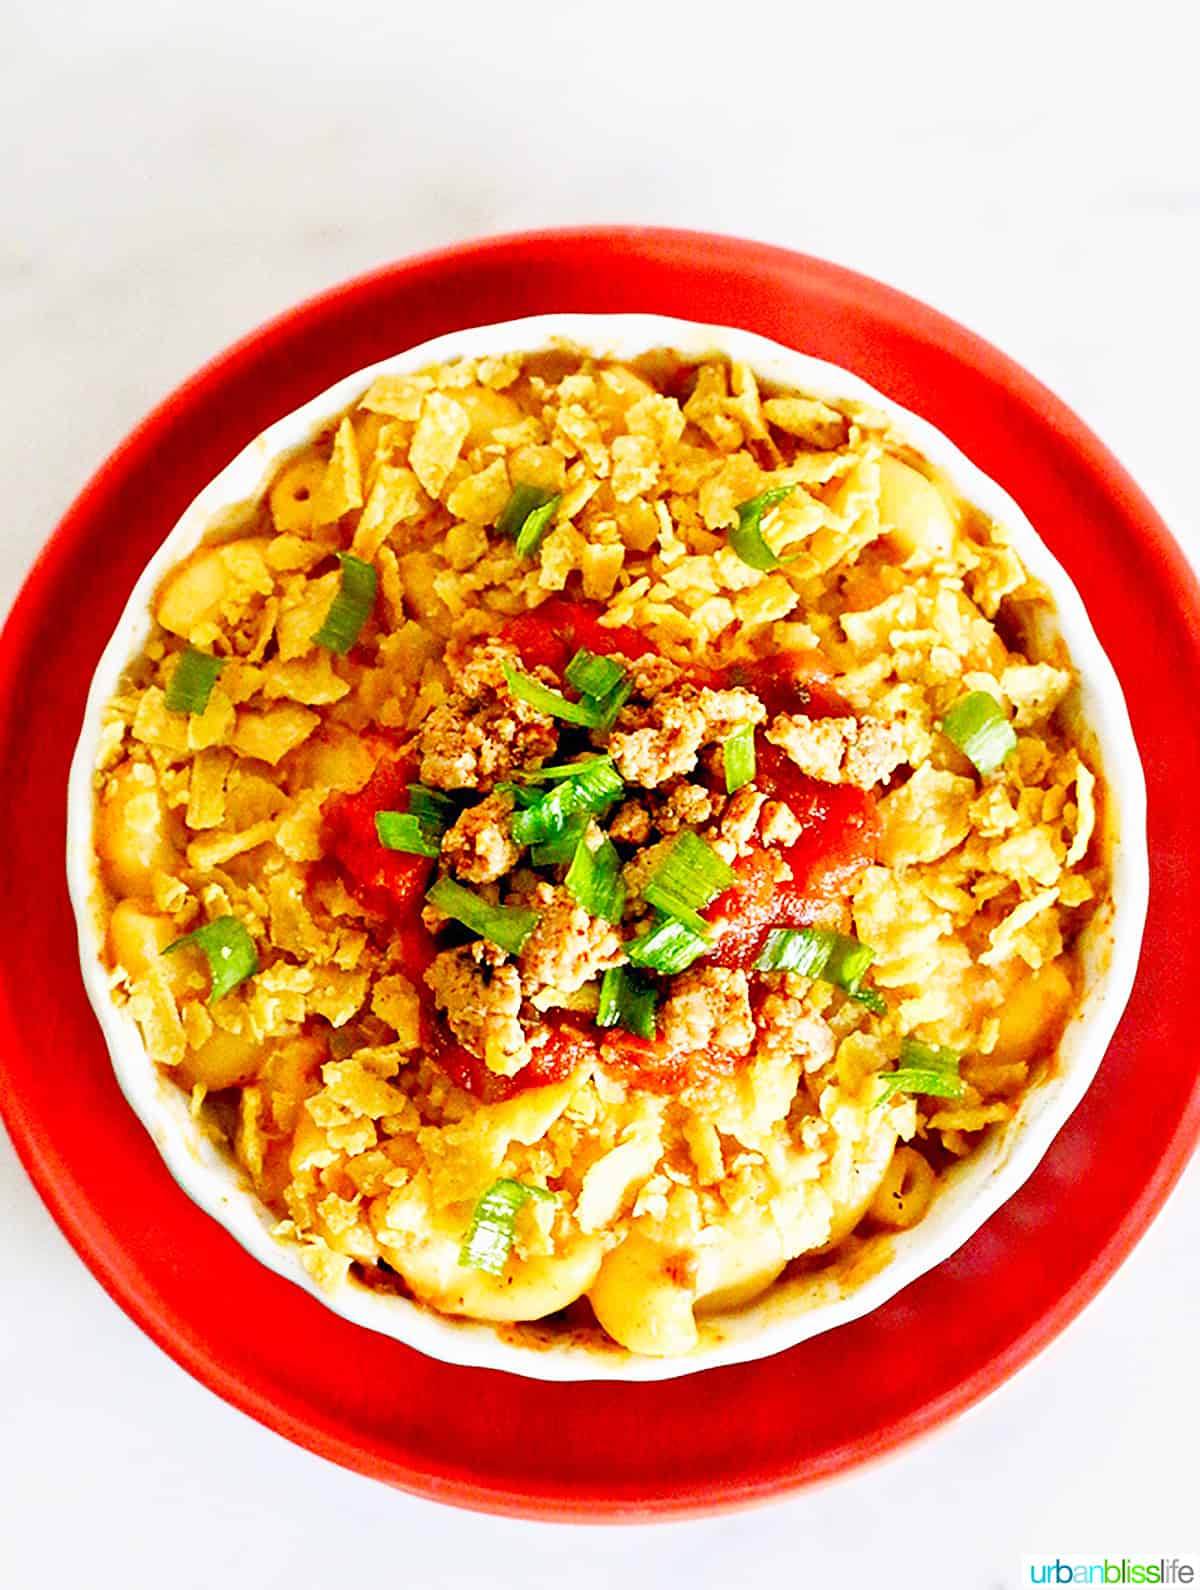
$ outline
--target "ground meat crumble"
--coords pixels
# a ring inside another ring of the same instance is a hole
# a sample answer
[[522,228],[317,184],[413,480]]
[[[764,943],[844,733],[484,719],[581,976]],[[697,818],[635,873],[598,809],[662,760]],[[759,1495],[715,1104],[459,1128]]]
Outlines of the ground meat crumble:
[[463,669],[456,689],[447,701],[433,710],[420,730],[416,742],[422,781],[436,788],[450,790],[467,789],[487,791],[518,769],[552,755],[558,741],[554,721],[511,694],[504,673],[504,664],[517,664],[517,656],[500,642],[490,641],[477,648]]

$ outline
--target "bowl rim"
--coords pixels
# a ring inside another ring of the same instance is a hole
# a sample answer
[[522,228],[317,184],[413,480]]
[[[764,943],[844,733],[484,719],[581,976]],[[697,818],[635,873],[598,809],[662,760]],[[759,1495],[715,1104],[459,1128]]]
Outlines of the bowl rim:
[[[138,578],[93,675],[68,784],[67,870],[85,988],[100,1023],[120,1087],[181,1188],[257,1259],[342,1316],[450,1364],[498,1369],[540,1380],[666,1380],[767,1357],[874,1310],[961,1247],[1030,1176],[1094,1079],[1133,986],[1148,902],[1145,782],[1121,687],[1072,581],[1012,497],[938,429],[845,368],[739,328],[658,315],[566,313],[525,317],[447,333],[352,372],[270,425],[230,461],[184,510]],[[1112,868],[1115,911],[1110,965],[1101,985],[1090,995],[1076,1043],[1088,1053],[1073,1059],[1052,1103],[1023,1128],[1007,1159],[935,1241],[914,1244],[911,1257],[894,1259],[849,1294],[763,1328],[753,1339],[709,1345],[682,1359],[646,1359],[574,1345],[536,1349],[507,1342],[492,1326],[452,1320],[422,1306],[350,1285],[330,1295],[307,1275],[295,1249],[270,1236],[262,1217],[245,1209],[252,1201],[225,1162],[197,1153],[198,1128],[181,1137],[180,1091],[150,1063],[130,1018],[112,1002],[95,926],[92,867],[92,778],[101,712],[149,628],[148,599],[163,573],[201,539],[216,512],[254,495],[246,483],[262,488],[280,459],[357,398],[377,374],[410,372],[459,355],[528,351],[557,342],[624,356],[666,345],[688,354],[718,352],[747,363],[763,377],[821,395],[851,399],[882,411],[900,436],[946,473],[959,491],[1008,529],[1027,569],[1048,587],[1073,661],[1092,700],[1087,721],[1103,747],[1103,777],[1120,817]]]

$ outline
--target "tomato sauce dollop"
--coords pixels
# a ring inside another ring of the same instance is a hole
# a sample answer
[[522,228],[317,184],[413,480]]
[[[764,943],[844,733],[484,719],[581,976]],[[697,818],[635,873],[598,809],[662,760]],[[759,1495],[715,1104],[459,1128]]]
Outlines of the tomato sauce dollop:
[[781,713],[791,713],[814,717],[847,716],[852,710],[832,686],[833,673],[827,658],[817,649],[790,649],[765,657],[727,665],[719,671],[715,688],[745,687],[753,691],[764,702],[769,718]]
[[530,1088],[546,1086],[564,1080],[585,1061],[596,1056],[600,1034],[597,1029],[582,1026],[564,1017],[552,1015],[546,1018],[549,1031],[545,1042],[537,1046],[529,1063],[512,1077],[504,1077],[490,1071],[483,1060],[464,1047],[449,1031],[440,1015],[427,1003],[424,1009],[423,1035],[429,1055],[455,1084],[487,1103],[500,1102]]
[[554,596],[536,608],[510,621],[501,632],[501,638],[514,646],[527,668],[542,665],[561,675],[577,650],[586,649],[598,655],[620,655],[632,660],[654,653],[656,648],[637,631],[627,626],[603,627],[599,621],[605,610],[600,604]]
[[420,910],[435,866],[432,858],[387,849],[379,840],[375,822],[377,812],[408,810],[408,784],[416,780],[416,768],[406,757],[386,756],[380,760],[366,785],[357,793],[338,796],[324,807],[323,848],[326,856],[336,862],[350,892],[368,911],[387,919],[403,965],[418,978],[437,953],[436,943],[420,919]]
[[[704,916],[714,925],[715,948],[707,958],[711,964],[747,969],[753,966],[771,930],[811,924],[823,908],[847,894],[863,870],[875,859],[879,836],[879,820],[874,796],[854,786],[827,784],[802,774],[784,753],[758,735],[756,743],[756,786],[771,798],[786,805],[802,829],[794,843],[769,853],[758,848],[734,864],[735,882],[710,905]],[[793,876],[782,882],[775,880],[774,856],[785,861]]]

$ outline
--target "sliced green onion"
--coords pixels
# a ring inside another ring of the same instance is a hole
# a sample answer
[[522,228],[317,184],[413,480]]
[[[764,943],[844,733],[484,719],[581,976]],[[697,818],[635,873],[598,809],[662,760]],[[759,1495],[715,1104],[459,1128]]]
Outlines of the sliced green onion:
[[649,931],[626,943],[625,947],[631,962],[635,965],[667,975],[674,975],[685,970],[709,950],[710,946],[707,940],[680,921],[661,917]]
[[874,957],[874,950],[852,937],[817,927],[798,929],[777,929],[770,932],[755,963],[755,969],[761,971],[787,971],[831,982],[849,991],[856,989]]
[[723,759],[726,790],[730,794],[753,781],[756,771],[755,728],[748,723],[737,730],[725,740],[723,747]]
[[564,778],[575,777],[598,763],[608,763],[611,759],[604,753],[596,753],[570,763],[547,766],[519,773],[515,775],[523,784],[532,784],[554,782]]
[[260,963],[254,942],[241,920],[231,915],[214,919],[167,945],[162,953],[169,954],[185,946],[194,946],[203,952],[208,961],[211,978],[210,1004],[217,1002],[243,981],[257,973]]
[[692,831],[685,828],[675,839],[663,860],[651,875],[643,889],[644,899],[664,914],[685,923],[694,933],[704,936],[709,926],[697,913],[733,882],[732,870],[708,843]]
[[458,814],[458,806],[453,798],[441,791],[419,783],[408,784],[408,810],[419,819],[423,827],[430,832],[440,833],[454,822]]
[[494,786],[494,793],[506,795],[512,800],[514,808],[518,810],[523,810],[537,804],[541,797],[540,792],[535,788],[509,781],[501,781]]
[[165,693],[165,706],[170,711],[191,714],[202,714],[206,709],[213,686],[224,664],[224,659],[217,658],[189,646],[179,657]]
[[542,713],[582,727],[595,728],[602,720],[601,705],[587,698],[579,702],[571,701],[559,692],[505,663],[503,669],[506,681],[513,696],[526,702]]
[[520,1209],[532,1198],[553,1202],[556,1196],[547,1189],[506,1178],[494,1182],[477,1201],[459,1256],[459,1266],[479,1269],[494,1276],[502,1274],[515,1239],[515,1220]]
[[623,665],[610,656],[594,654],[586,649],[581,649],[572,657],[565,670],[564,679],[582,694],[603,700],[627,674]]
[[760,571],[768,571],[780,568],[786,560],[782,559],[769,547],[761,530],[761,520],[769,509],[789,496],[796,488],[794,483],[771,488],[737,506],[738,524],[728,532],[730,544],[740,559],[750,567]]
[[513,812],[510,822],[511,836],[517,844],[543,845],[558,838],[565,832],[570,818],[577,813],[601,813],[624,795],[624,784],[609,757],[590,759],[576,775],[557,781],[530,806]]
[[377,586],[377,573],[373,566],[348,553],[338,553],[341,570],[340,586],[321,627],[313,637],[314,643],[341,655],[348,653],[356,642],[373,608]]
[[652,1039],[656,1036],[658,995],[653,986],[639,974],[623,965],[606,971],[602,980],[596,1018],[597,1025],[605,1028],[619,1026],[645,1039]]
[[580,906],[591,915],[617,924],[621,921],[626,891],[621,875],[621,861],[613,843],[605,836],[594,850],[589,846],[586,827],[578,841],[571,864],[564,878],[564,885]]
[[960,1054],[949,1048],[930,1045],[907,1038],[902,1040],[898,1064],[894,1070],[879,1077],[880,1091],[874,1103],[877,1108],[901,1092],[951,1098],[961,1097],[966,1086],[959,1074]]
[[623,677],[608,694],[597,702],[599,716],[594,728],[602,733],[610,731],[621,709],[632,693],[633,686],[631,678]]
[[534,845],[531,852],[531,860],[535,866],[549,866],[572,862],[583,836],[591,825],[592,817],[590,812],[582,811],[571,814],[562,832],[549,839]]
[[999,767],[1016,746],[1017,736],[999,703],[986,691],[974,691],[962,697],[949,708],[942,722],[942,730],[969,759],[981,774],[989,774]]
[[519,484],[513,490],[496,523],[497,532],[516,541],[518,554],[530,558],[535,554],[542,535],[560,500],[560,496],[530,484]]
[[558,506],[560,498],[556,496],[528,514],[516,538],[516,550],[519,556],[530,559],[536,556],[543,536]]
[[440,852],[440,841],[432,832],[426,829],[417,815],[411,812],[378,811],[375,816],[376,833],[381,843],[386,849],[429,857],[436,857]]
[[874,1013],[880,1015],[886,1014],[888,1007],[886,998],[875,989],[867,987],[861,987],[856,989],[847,991],[852,999],[861,1004]]
[[540,919],[537,912],[519,907],[492,904],[449,877],[441,877],[427,893],[426,899],[444,913],[477,934],[513,954],[518,955]]

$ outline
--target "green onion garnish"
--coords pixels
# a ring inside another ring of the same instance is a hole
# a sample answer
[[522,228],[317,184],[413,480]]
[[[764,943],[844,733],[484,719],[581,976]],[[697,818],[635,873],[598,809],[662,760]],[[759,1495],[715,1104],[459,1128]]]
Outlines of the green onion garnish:
[[536,556],[542,538],[558,506],[560,498],[556,496],[528,514],[516,538],[516,550],[519,556],[530,559]]
[[624,676],[610,692],[597,703],[599,715],[595,728],[603,733],[611,729],[621,709],[631,694],[633,689],[632,680]]
[[504,674],[511,693],[545,714],[579,726],[603,730],[609,729],[632,690],[632,684],[619,664],[615,674],[608,665],[613,661],[584,651],[576,654],[567,668],[567,679],[573,684],[572,670],[591,679],[612,681],[605,694],[597,695],[587,692],[576,702],[508,664],[504,664]]
[[1017,737],[1003,710],[995,699],[985,691],[974,691],[960,698],[947,712],[942,722],[942,730],[969,759],[981,774],[989,774],[999,767],[1016,746]]
[[217,1002],[243,981],[259,971],[259,960],[254,942],[241,920],[231,915],[216,918],[167,945],[162,953],[169,954],[187,945],[199,948],[208,960],[211,978],[210,1004]]
[[576,725],[591,728],[601,724],[602,714],[599,704],[588,698],[578,702],[571,701],[559,692],[505,663],[503,672],[510,691],[514,697],[525,701],[540,712]]
[[874,957],[873,949],[850,936],[819,928],[779,929],[770,931],[753,968],[761,972],[785,971],[821,979],[840,988],[857,1001],[878,1014],[886,1012],[886,1000],[876,991],[862,986],[862,981]]
[[492,1184],[477,1201],[459,1256],[459,1266],[479,1269],[494,1276],[502,1275],[515,1238],[515,1219],[520,1209],[532,1198],[554,1202],[556,1196],[547,1189],[504,1178]]
[[603,700],[625,676],[627,670],[612,657],[596,654],[581,648],[570,660],[565,669],[564,679],[584,695]]
[[536,553],[543,535],[561,499],[559,495],[529,484],[519,484],[514,489],[496,522],[498,532],[515,540],[518,554],[531,559]]
[[356,642],[373,608],[377,586],[377,574],[374,566],[342,551],[338,556],[341,567],[341,578],[339,588],[322,625],[313,638],[314,643],[341,655],[348,653]]
[[624,795],[624,784],[609,757],[590,759],[575,776],[559,779],[531,805],[513,812],[510,823],[511,836],[517,844],[543,845],[561,836],[567,828],[568,820],[577,813],[600,813]]
[[560,833],[533,846],[530,856],[534,866],[549,866],[572,862],[582,838],[592,823],[592,814],[582,810],[571,815]]
[[729,541],[738,557],[750,567],[760,571],[769,571],[781,567],[784,561],[768,546],[761,529],[761,520],[769,509],[786,498],[796,489],[794,483],[771,488],[737,506],[738,524],[729,531]]
[[449,877],[441,877],[425,896],[437,908],[472,931],[514,955],[518,955],[539,921],[539,915],[535,911],[513,906],[494,905]]
[[212,688],[224,664],[224,659],[217,658],[189,646],[180,656],[165,693],[165,706],[170,711],[191,714],[202,714],[207,707]]
[[894,1070],[879,1077],[882,1086],[873,1106],[879,1107],[900,1092],[955,1098],[962,1097],[965,1085],[959,1074],[960,1054],[949,1048],[930,1045],[906,1037],[901,1043],[899,1062]]
[[621,876],[621,861],[615,847],[606,836],[594,850],[588,846],[586,827],[577,844],[572,861],[563,881],[566,888],[580,905],[591,915],[615,923],[621,922],[626,892]]
[[637,973],[623,965],[606,971],[602,980],[596,1017],[597,1025],[604,1028],[619,1026],[645,1039],[653,1039],[656,1035],[658,995],[653,986]]
[[857,987],[874,957],[874,950],[852,937],[821,928],[777,929],[770,932],[754,967],[760,971],[787,971],[825,980],[846,989]]
[[705,935],[709,926],[697,912],[733,883],[733,871],[708,843],[692,831],[685,829],[675,839],[663,860],[651,875],[643,890],[644,899],[664,914],[684,923],[699,935]]
[[419,819],[423,827],[430,832],[439,834],[454,822],[458,814],[458,806],[454,799],[443,792],[420,783],[412,783],[407,786],[408,796],[408,810]]
[[852,999],[861,1004],[874,1013],[880,1015],[886,1014],[888,1007],[886,999],[875,988],[861,987],[856,989],[847,991]]
[[378,811],[375,817],[377,836],[386,849],[435,858],[440,852],[439,839],[423,825],[421,819],[411,812]]
[[535,784],[545,782],[554,782],[564,778],[575,777],[597,763],[611,761],[605,753],[597,753],[570,763],[542,767],[513,775],[524,784]]
[[638,966],[667,975],[674,975],[685,970],[709,950],[710,946],[707,940],[680,921],[665,917],[659,919],[649,931],[626,943],[625,947],[631,962]]
[[730,794],[753,781],[756,771],[755,730],[753,725],[747,724],[737,730],[725,740],[723,747],[723,759],[726,790]]
[[494,786],[494,793],[506,795],[512,800],[514,808],[518,810],[523,810],[536,805],[541,798],[541,793],[535,788],[509,781],[501,781]]

